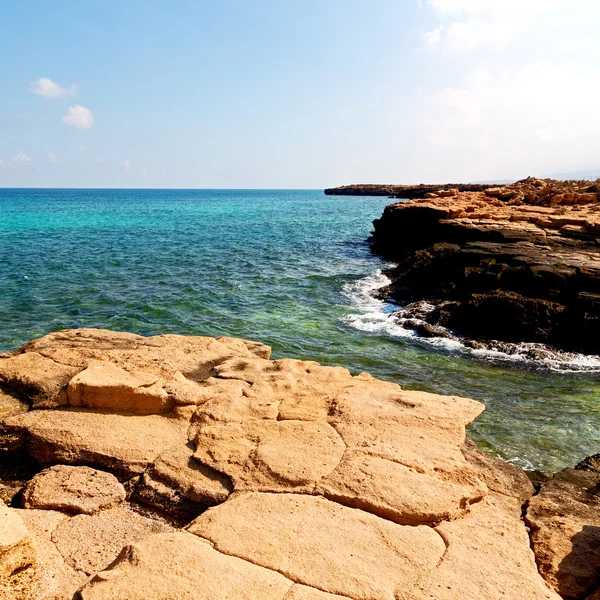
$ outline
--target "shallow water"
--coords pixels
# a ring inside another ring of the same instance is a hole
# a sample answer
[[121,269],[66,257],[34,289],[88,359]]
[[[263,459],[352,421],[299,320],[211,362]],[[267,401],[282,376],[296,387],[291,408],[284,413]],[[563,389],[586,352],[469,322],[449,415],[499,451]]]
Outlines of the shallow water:
[[275,357],[300,357],[348,367],[354,372],[366,371],[409,388],[464,395],[483,401],[488,409],[470,428],[470,436],[485,448],[521,466],[552,472],[600,450],[600,361],[583,357],[564,363],[533,364],[521,359],[505,367],[506,356],[466,352],[463,347],[438,340],[420,340],[396,325],[388,315],[393,308],[370,298],[369,291],[382,284],[382,261],[371,254],[366,243],[372,220],[380,215],[388,198],[326,197],[321,191],[129,190],[0,190],[0,350],[10,349],[55,329],[87,326],[131,331],[146,335],[164,333],[237,336],[261,340],[273,346]]

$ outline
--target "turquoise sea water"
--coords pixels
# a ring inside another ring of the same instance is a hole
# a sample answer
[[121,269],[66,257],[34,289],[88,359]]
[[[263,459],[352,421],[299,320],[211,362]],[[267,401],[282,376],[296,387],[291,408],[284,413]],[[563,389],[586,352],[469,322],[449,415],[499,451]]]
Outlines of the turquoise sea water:
[[597,361],[583,357],[570,364],[531,364],[521,359],[506,367],[501,356],[470,354],[448,342],[420,340],[394,325],[389,315],[392,308],[372,299],[368,292],[384,282],[382,260],[372,255],[366,242],[372,223],[389,201],[385,198],[329,197],[320,191],[132,190],[0,190],[0,350],[8,350],[53,330],[85,326],[125,330],[147,335],[165,333],[240,336],[272,344],[275,357],[299,357],[368,372],[410,388],[472,397],[486,403],[487,410],[470,429],[470,435],[484,448],[524,467],[553,471],[600,451],[600,379]]

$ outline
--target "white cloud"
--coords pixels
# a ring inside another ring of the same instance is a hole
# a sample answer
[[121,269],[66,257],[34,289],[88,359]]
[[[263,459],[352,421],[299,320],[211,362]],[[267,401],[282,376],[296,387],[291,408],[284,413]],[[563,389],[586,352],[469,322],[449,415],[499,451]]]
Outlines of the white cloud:
[[4,161],[1,157],[0,159],[0,165],[3,165],[4,163]]
[[94,123],[94,118],[92,112],[86,107],[80,105],[76,105],[68,108],[67,114],[61,119],[65,124],[83,129],[91,128]]
[[99,156],[97,156],[96,161],[98,163],[103,163],[104,161],[104,159]]
[[20,153],[17,153],[12,156],[12,160],[15,162],[23,164],[28,164],[32,162],[32,159],[24,153],[22,152],[18,152]]
[[79,149],[81,150],[79,151],[84,151],[86,150],[86,146],[84,145],[80,145]]
[[[575,63],[554,64],[548,61],[537,61],[516,69],[497,67],[480,68],[470,72],[459,85],[447,88],[426,96],[422,109],[422,123],[424,138],[432,155],[431,159],[449,168],[451,178],[469,177],[468,173],[489,173],[497,169],[505,174],[513,169],[540,174],[547,173],[551,165],[558,167],[567,163],[586,164],[600,153],[600,114],[597,109],[597,99],[600,94],[600,70]],[[549,82],[561,82],[547,94]]]
[[470,52],[485,47],[495,50],[503,49],[529,25],[536,17],[560,7],[568,7],[568,0],[426,0],[425,4],[441,22],[433,29],[423,33],[423,38],[429,45],[454,53]]
[[48,78],[42,77],[30,84],[30,91],[41,96],[54,98],[66,95],[71,94],[76,90],[77,86],[74,84],[66,88]]
[[145,176],[146,174],[147,176],[149,172],[147,168],[146,167],[142,167],[140,170],[140,173]]
[[129,160],[125,159],[122,163],[122,167],[127,173],[131,168],[131,164]]
[[56,155],[52,152],[50,152],[46,154],[46,158],[51,162],[56,162]]

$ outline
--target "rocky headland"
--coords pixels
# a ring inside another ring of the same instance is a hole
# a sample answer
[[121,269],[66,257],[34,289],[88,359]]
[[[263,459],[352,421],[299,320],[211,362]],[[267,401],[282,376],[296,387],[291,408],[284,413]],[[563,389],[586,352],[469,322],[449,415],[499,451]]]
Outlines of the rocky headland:
[[428,193],[437,193],[441,190],[456,190],[461,192],[472,191],[477,192],[496,187],[495,184],[427,184],[405,185],[367,184],[353,184],[323,190],[326,195],[374,196],[387,196],[406,199],[424,198]]
[[469,399],[406,390],[364,374],[293,359],[270,360],[270,347],[243,339],[170,336],[147,337],[85,328],[54,333],[0,356],[0,561],[0,598],[14,600],[270,600],[475,600],[598,599],[600,595],[600,527],[598,459],[593,458],[534,487],[524,472],[482,453],[465,439],[465,427],[483,411],[484,405]]
[[528,178],[513,184],[466,192],[453,188],[427,192],[425,198],[388,205],[381,218],[374,221],[373,251],[398,264],[386,273],[393,283],[379,293],[402,304],[398,317],[402,324],[426,336],[459,337],[471,345],[483,342],[503,350],[501,342],[542,344],[571,352],[600,355],[600,183],[585,181],[564,182]]

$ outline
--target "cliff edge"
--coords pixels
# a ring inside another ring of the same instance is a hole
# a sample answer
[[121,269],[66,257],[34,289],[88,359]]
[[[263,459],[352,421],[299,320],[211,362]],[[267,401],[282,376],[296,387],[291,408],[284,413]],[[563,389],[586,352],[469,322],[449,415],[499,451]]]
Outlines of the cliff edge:
[[398,264],[387,273],[393,282],[382,294],[399,302],[404,306],[398,316],[404,323],[424,331],[433,326],[430,335],[457,334],[471,340],[544,343],[564,350],[594,354],[600,354],[600,184],[596,182],[562,182],[529,178],[516,183],[479,192],[444,190],[428,193],[425,199],[391,204],[374,224],[373,251]]

